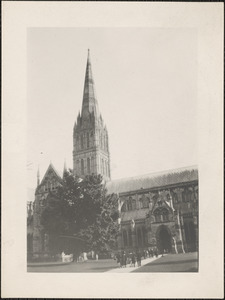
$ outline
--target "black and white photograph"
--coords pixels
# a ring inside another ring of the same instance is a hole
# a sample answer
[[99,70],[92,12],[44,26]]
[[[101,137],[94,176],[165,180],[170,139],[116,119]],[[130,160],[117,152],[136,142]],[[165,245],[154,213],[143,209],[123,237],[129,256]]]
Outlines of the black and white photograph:
[[[3,268],[9,268],[8,276],[15,270],[12,280],[21,272],[20,282],[27,281],[26,287],[18,283],[17,296],[34,297],[44,296],[65,297],[164,297],[167,289],[173,297],[192,297],[205,294],[209,297],[221,295],[221,276],[222,227],[216,231],[216,218],[220,223],[223,204],[222,197],[222,154],[222,91],[217,88],[222,81],[221,63],[222,51],[222,5],[218,3],[187,4],[181,3],[150,3],[136,4],[136,11],[132,4],[92,3],[23,3],[19,1],[15,6],[5,5],[5,27],[10,29],[22,54],[13,48],[5,32],[5,43],[16,56],[19,73],[6,73],[4,85],[7,102],[4,113],[7,132],[4,159],[6,172],[4,186],[10,187],[6,181],[11,179],[10,198],[17,192],[17,198],[10,202],[3,201],[3,215],[8,217],[4,224],[12,223],[5,236]],[[15,27],[9,22],[10,16],[17,12],[24,17],[24,24],[18,28],[18,36],[14,35]],[[11,71],[13,59],[9,60],[10,55],[5,51],[5,70]],[[218,289],[208,286],[203,292],[202,287],[216,276]],[[5,295],[15,296],[5,279]],[[46,294],[42,294],[41,285],[47,280],[48,284]],[[8,89],[10,81],[15,81],[12,91]],[[18,172],[18,177],[8,171],[12,169]],[[207,264],[214,267],[208,275]],[[192,292],[195,285],[199,285],[197,291]],[[18,89],[18,100],[13,99]],[[188,289],[186,285],[187,280],[192,288]],[[76,286],[69,288],[75,280]],[[119,287],[116,292],[111,286]],[[36,6],[36,11],[28,14]]]
[[94,29],[27,28],[28,84],[28,158],[29,188],[27,247],[28,272],[198,272],[198,184],[196,112],[197,102],[197,35],[195,29],[160,29],[138,28]]

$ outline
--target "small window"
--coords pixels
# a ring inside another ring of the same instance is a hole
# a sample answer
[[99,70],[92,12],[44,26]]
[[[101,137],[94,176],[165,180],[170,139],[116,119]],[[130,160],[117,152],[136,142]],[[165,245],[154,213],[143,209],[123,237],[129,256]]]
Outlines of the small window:
[[132,199],[132,209],[135,210],[136,210],[136,200],[134,199]]
[[84,175],[84,161],[85,160],[81,159],[81,175]]
[[130,247],[132,247],[132,234],[131,229],[129,229],[128,234],[128,242]]
[[131,209],[132,211],[132,199],[130,196],[128,200],[127,199],[127,204],[129,212]]
[[83,135],[81,135],[81,149],[85,148],[84,147],[84,144]]
[[91,158],[87,158],[87,171],[89,175],[91,172],[90,159]]
[[143,208],[143,199],[142,196],[139,200],[140,208]]
[[89,148],[89,133],[87,133],[87,148]]
[[159,210],[158,209],[154,212],[155,220],[156,222],[160,222],[161,220],[161,215]]
[[124,246],[126,247],[128,244],[127,234],[126,230],[123,230],[123,236]]

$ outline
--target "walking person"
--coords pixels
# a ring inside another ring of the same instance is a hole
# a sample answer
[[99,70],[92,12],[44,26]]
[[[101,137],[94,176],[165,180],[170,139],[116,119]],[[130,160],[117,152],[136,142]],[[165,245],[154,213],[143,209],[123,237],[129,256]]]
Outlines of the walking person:
[[121,256],[119,252],[116,257],[118,265],[119,265],[120,268],[121,266]]
[[137,264],[139,268],[141,265],[141,254],[138,250],[137,257]]
[[131,262],[132,264],[131,265],[135,267],[136,261],[136,257],[134,252],[133,251],[131,258]]
[[123,263],[123,266],[126,267],[126,263],[127,257],[125,252],[124,250],[122,259]]
[[150,256],[153,257],[154,255],[153,249],[151,247],[150,252]]

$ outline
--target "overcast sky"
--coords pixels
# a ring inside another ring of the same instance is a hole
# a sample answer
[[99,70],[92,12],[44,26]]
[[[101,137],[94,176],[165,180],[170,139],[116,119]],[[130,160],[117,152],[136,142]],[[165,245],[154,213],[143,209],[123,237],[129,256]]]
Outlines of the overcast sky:
[[99,108],[108,129],[111,160],[111,173],[112,179],[135,176],[170,169],[188,166],[197,164],[197,33],[195,29],[189,28],[172,29],[142,28],[29,28],[27,32],[28,86],[28,136],[27,151],[28,186],[31,190],[36,187],[36,172],[39,164],[42,178],[51,160],[57,170],[62,171],[65,158],[68,166],[72,168],[72,148],[73,126],[82,104],[82,98],[88,47],[90,48],[91,62]]

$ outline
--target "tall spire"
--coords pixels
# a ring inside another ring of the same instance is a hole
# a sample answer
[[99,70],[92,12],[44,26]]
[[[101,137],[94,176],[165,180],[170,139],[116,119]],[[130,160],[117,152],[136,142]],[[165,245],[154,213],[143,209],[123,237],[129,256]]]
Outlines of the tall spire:
[[90,56],[90,50],[88,49],[87,63],[86,68],[85,80],[84,87],[83,96],[82,111],[81,116],[84,117],[89,116],[89,113],[94,112],[95,116],[97,117],[99,116],[99,112],[97,99],[95,93],[94,82],[92,72]]

